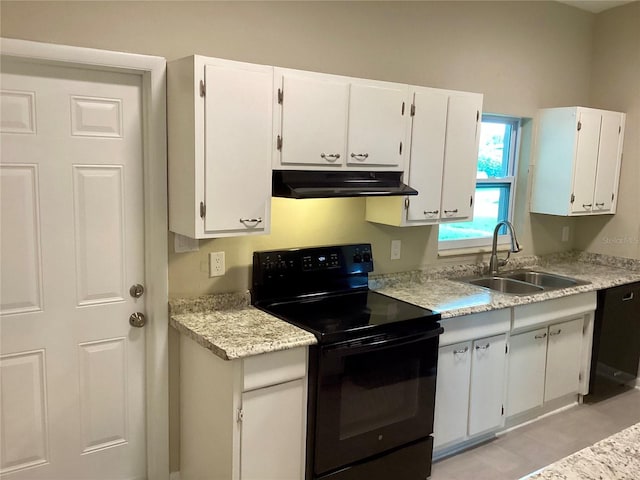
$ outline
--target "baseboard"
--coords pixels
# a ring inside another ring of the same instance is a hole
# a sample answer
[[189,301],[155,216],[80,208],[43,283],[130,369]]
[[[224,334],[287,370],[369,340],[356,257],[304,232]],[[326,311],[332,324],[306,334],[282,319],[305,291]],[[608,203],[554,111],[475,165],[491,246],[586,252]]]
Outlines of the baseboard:
[[180,480],[180,472],[178,471],[174,472],[171,472],[169,478],[169,480]]

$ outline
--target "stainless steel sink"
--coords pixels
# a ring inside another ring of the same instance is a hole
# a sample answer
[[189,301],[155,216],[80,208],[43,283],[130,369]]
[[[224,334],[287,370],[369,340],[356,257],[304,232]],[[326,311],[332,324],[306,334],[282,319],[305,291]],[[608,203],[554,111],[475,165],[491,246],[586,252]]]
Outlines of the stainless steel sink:
[[492,276],[490,277],[483,277],[466,280],[466,282],[474,285],[483,287],[503,293],[516,294],[524,295],[538,293],[544,291],[544,288],[539,286],[514,279],[497,276]]
[[536,285],[548,290],[553,289],[565,288],[587,283],[576,279],[548,273],[536,271],[518,270],[519,271],[505,272],[500,275],[502,277],[521,281]]
[[591,283],[572,278],[540,271],[528,270],[515,270],[513,271],[507,271],[496,275],[462,279],[463,282],[478,286],[502,293],[518,295],[529,295],[551,290],[571,287]]

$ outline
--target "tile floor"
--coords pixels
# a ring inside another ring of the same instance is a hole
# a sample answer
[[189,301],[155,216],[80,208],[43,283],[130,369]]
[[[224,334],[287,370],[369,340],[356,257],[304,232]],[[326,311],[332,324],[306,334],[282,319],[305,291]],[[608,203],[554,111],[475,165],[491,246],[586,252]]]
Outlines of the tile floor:
[[580,405],[509,432],[474,448],[434,463],[431,480],[515,480],[569,455],[640,421],[640,389],[631,389],[612,397]]

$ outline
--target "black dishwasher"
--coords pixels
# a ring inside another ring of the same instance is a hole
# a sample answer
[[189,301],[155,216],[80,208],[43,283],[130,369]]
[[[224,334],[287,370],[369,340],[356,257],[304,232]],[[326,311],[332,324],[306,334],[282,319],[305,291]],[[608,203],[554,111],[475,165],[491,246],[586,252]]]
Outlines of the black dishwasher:
[[598,291],[598,304],[595,316],[590,378],[589,385],[589,394],[586,399],[591,402],[617,394],[634,385],[638,374],[638,368],[640,360],[640,282],[638,282]]

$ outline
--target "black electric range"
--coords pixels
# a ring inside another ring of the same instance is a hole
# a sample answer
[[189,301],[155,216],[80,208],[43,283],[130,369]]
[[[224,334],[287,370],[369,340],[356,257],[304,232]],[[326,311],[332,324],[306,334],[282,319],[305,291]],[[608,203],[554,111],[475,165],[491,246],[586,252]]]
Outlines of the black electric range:
[[255,252],[253,258],[252,303],[257,307],[314,334],[319,344],[309,348],[306,466],[305,480],[351,480],[365,478],[369,480],[423,480],[431,474],[432,437],[439,335],[443,331],[438,322],[440,314],[368,289],[368,273],[374,270],[371,244],[357,244],[272,251]]

